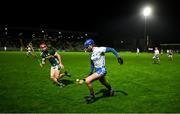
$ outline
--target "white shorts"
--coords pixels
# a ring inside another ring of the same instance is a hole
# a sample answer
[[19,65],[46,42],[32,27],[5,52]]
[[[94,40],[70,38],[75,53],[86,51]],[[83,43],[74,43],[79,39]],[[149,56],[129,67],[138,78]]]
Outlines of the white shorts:
[[32,54],[32,52],[30,51],[25,52],[29,55],[30,54]]
[[99,75],[104,76],[107,74],[106,68],[104,67],[100,68],[95,68],[95,72]]
[[153,55],[153,59],[158,59],[159,61],[159,56],[155,55],[154,57]]
[[172,58],[172,55],[168,55],[168,57]]
[[60,65],[54,65],[56,66],[51,66],[51,71],[52,69],[56,70],[60,70]]

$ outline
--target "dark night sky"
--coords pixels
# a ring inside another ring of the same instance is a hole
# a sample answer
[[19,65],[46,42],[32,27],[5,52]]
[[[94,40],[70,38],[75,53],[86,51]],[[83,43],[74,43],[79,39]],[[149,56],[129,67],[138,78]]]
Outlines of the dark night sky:
[[153,7],[153,13],[151,17],[149,17],[149,31],[151,38],[157,41],[162,41],[166,42],[166,41],[174,43],[180,43],[179,35],[180,31],[179,26],[179,9],[178,2],[174,0],[130,0],[108,1],[84,1],[70,1],[60,1],[56,2],[50,1],[46,2],[41,0],[42,4],[38,4],[37,1],[29,1],[31,2],[26,1],[21,3],[3,3],[5,7],[1,7],[1,25],[17,26],[36,27],[44,28],[61,29],[68,30],[96,32],[100,34],[100,36],[106,39],[110,38],[117,39],[124,39],[139,38],[143,37],[144,33],[144,18],[141,13],[141,9],[146,5],[149,5]]

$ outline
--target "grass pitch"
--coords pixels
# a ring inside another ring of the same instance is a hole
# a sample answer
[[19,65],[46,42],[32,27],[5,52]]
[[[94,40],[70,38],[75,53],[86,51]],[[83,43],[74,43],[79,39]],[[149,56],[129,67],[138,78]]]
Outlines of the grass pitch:
[[61,80],[67,85],[63,88],[54,85],[50,79],[50,64],[48,63],[42,68],[40,68],[38,61],[31,57],[26,57],[25,52],[0,52],[0,113],[6,112],[10,113],[17,112],[26,112],[31,113],[40,112],[55,113],[53,112],[64,113],[89,113],[87,112],[96,113],[115,113],[134,112],[138,113],[143,112],[153,112],[157,113],[172,112],[180,112],[180,55],[176,54],[174,56],[174,61],[169,61],[166,54],[161,56],[161,64],[152,64],[152,53],[141,53],[138,57],[135,53],[125,52],[119,53],[124,60],[124,65],[119,65],[113,54],[106,54],[107,78],[110,83],[116,92],[116,95],[112,97],[107,97],[103,95],[105,88],[97,80],[93,83],[96,95],[96,101],[90,104],[86,104],[84,97],[85,96],[90,94],[85,84],[81,85],[77,85],[73,82],[78,78],[80,79],[86,77],[90,70],[89,57],[88,53],[74,52],[60,52],[62,57],[62,61],[66,68],[71,73],[72,77],[65,77]]

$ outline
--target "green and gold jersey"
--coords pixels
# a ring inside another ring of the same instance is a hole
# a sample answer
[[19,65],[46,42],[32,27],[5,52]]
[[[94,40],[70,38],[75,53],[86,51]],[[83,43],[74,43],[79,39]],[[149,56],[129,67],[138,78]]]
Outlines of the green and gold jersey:
[[51,48],[52,49],[47,50],[42,52],[41,57],[47,59],[48,59],[52,66],[60,65],[59,64],[59,63],[58,59],[54,56],[56,52],[55,50]]

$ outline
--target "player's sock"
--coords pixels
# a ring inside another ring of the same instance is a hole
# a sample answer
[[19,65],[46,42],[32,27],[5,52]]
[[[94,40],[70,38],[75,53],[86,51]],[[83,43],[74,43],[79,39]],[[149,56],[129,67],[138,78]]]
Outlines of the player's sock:
[[66,86],[61,82],[58,82],[58,80],[53,82],[56,86],[62,87]]
[[62,83],[61,79],[59,78],[56,80],[60,83]]
[[69,73],[66,71],[64,72],[65,76],[71,77],[70,73]]
[[106,85],[107,89],[108,87],[109,92],[109,96],[114,96],[115,93],[110,84]]
[[56,85],[62,88],[62,87],[66,86],[61,82],[57,82]]
[[112,88],[110,91],[109,89],[109,94],[110,96],[114,96],[115,94],[115,92]]
[[94,92],[93,94],[91,93],[86,99],[87,103],[88,103],[93,101],[95,97]]
[[108,90],[111,90],[112,88],[110,84],[107,84],[105,85],[107,89],[108,87]]
[[90,95],[94,97],[95,97],[94,92],[90,92]]
[[61,87],[62,87],[66,86],[62,83],[59,83],[60,88]]

